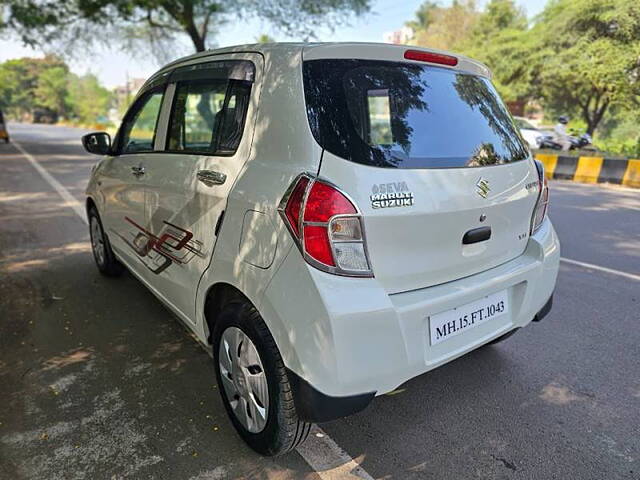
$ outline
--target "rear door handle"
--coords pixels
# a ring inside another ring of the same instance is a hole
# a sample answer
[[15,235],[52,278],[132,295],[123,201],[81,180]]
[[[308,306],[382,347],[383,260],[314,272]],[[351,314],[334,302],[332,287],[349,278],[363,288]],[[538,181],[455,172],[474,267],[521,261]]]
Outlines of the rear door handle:
[[137,177],[145,174],[145,170],[143,166],[133,166],[131,167],[132,173],[133,175]]
[[490,239],[491,235],[491,226],[481,227],[472,229],[466,232],[463,237],[462,242],[464,245],[476,243]]
[[197,174],[198,180],[210,187],[216,185],[221,185],[225,183],[227,177],[226,174],[220,172],[209,170],[200,170]]

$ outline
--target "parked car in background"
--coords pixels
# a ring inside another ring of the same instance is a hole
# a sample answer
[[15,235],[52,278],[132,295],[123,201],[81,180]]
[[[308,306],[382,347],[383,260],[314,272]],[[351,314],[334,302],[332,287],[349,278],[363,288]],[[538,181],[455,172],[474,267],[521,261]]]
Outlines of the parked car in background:
[[553,133],[541,130],[534,126],[528,119],[521,117],[514,117],[514,122],[520,131],[522,136],[528,144],[530,148],[535,149],[549,148],[554,149],[562,149],[561,145],[554,141],[554,137]]
[[526,119],[522,117],[514,117],[514,122],[521,134],[524,139],[528,144],[530,148],[539,148],[539,139],[544,135]]
[[324,422],[361,411],[374,399],[415,377],[482,346],[500,341],[550,311],[559,263],[559,241],[547,215],[548,189],[541,162],[535,162],[498,96],[486,66],[462,56],[404,46],[376,44],[299,44],[246,45],[203,52],[169,64],[146,81],[113,140],[103,131],[82,137],[87,151],[104,156],[91,172],[86,201],[94,259],[103,275],[118,275],[125,266],[213,350],[219,391],[233,425],[248,444],[261,454],[278,455],[293,449],[308,436],[312,422]]
[[3,113],[0,109],[0,140],[2,140],[6,143],[9,143],[10,139],[8,131],[5,122]]
[[36,123],[49,124],[53,124],[57,123],[58,119],[58,113],[50,109],[42,107],[38,107],[33,110],[33,122]]

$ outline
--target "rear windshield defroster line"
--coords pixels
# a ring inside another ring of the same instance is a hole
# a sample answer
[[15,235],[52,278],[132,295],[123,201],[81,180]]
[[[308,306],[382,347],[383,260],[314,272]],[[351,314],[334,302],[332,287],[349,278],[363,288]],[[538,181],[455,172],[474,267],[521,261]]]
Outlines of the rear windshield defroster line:
[[339,59],[322,59],[303,62],[303,71],[306,106],[310,127],[317,142],[326,150],[344,159],[371,166],[410,169],[470,167],[504,164],[528,158],[528,151],[506,108],[489,80],[483,77],[440,67],[403,62]]

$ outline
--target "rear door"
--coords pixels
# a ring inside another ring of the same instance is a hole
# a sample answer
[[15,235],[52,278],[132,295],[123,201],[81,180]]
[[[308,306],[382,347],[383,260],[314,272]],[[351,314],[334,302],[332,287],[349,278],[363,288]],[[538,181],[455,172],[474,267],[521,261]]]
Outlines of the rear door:
[[324,150],[320,175],[341,187],[352,197],[363,213],[368,251],[374,274],[390,294],[444,283],[480,272],[506,262],[522,254],[527,244],[532,212],[538,195],[537,174],[529,153],[502,102],[488,79],[474,72],[404,60],[401,49],[397,49],[399,60],[312,59],[304,62],[305,92],[312,131]]
[[156,87],[142,94],[131,107],[124,119],[117,138],[116,150],[118,154],[106,160],[100,176],[100,190],[104,196],[104,211],[100,212],[111,243],[125,261],[133,268],[140,267],[141,252],[147,248],[148,240],[143,233],[146,215],[145,208],[145,169],[148,161],[153,155],[160,111],[164,94],[164,87]]
[[173,93],[168,119],[165,149],[146,164],[145,174],[147,226],[155,242],[149,256],[153,263],[151,283],[162,293],[166,300],[189,319],[194,319],[195,299],[198,283],[211,258],[216,239],[216,228],[226,207],[227,197],[250,152],[252,129],[256,108],[255,78],[259,76],[262,60],[258,54],[241,54],[222,57],[177,69],[169,77],[169,88]]

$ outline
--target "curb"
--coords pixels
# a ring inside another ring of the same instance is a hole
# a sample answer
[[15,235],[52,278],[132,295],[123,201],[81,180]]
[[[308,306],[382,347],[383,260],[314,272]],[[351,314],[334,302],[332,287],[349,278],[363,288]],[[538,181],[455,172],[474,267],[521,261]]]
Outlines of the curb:
[[620,159],[591,156],[574,156],[538,153],[534,156],[544,164],[547,179],[562,179],[585,183],[609,183],[640,188],[640,159]]

